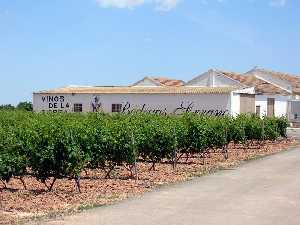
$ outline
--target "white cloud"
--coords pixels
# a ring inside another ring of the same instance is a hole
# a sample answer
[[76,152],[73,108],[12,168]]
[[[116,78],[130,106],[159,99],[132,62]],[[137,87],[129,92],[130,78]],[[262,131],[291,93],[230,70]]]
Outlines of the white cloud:
[[127,8],[131,9],[135,7],[145,3],[145,0],[96,0],[97,3],[102,7],[112,7],[123,8]]
[[[100,6],[106,8],[110,7],[121,8],[133,9],[139,6],[146,4],[150,4],[154,5],[155,9],[161,11],[168,11],[173,9],[176,8],[179,3],[185,1],[183,0],[95,0]],[[269,1],[269,5],[273,7],[283,7],[287,5],[288,0],[266,0]],[[228,0],[196,0],[198,1],[202,4],[206,5],[209,3],[216,2],[220,3],[231,2]],[[252,3],[258,0],[247,0],[247,2]]]
[[161,11],[168,11],[176,7],[181,0],[155,0],[155,2],[157,5],[156,9],[160,10]]
[[97,3],[102,7],[108,7],[125,8],[132,9],[138,6],[145,4],[145,3],[154,4],[156,9],[162,11],[168,11],[176,7],[180,1],[184,1],[182,0],[96,0]]
[[287,0],[271,0],[270,2],[270,6],[275,7],[283,7],[287,4]]

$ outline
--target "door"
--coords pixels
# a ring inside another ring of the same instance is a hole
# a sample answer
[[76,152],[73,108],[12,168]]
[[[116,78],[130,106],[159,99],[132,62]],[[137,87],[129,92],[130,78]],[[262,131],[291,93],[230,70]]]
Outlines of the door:
[[261,114],[261,112],[260,114],[261,110],[261,106],[259,105],[257,105],[256,108],[256,114],[259,118]]
[[240,94],[240,113],[255,113],[255,95],[249,94]]
[[268,98],[267,101],[267,116],[271,117],[274,116],[274,111],[275,99],[273,98]]

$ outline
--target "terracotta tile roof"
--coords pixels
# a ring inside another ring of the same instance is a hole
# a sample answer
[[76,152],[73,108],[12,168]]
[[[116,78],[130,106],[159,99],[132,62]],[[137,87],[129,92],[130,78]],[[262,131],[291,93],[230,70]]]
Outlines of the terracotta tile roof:
[[292,89],[293,93],[298,94],[300,94],[300,76],[298,75],[294,75],[286,73],[280,72],[278,72],[261,68],[254,68],[254,69],[246,73],[247,74],[255,75],[256,72],[258,72],[267,74],[271,75],[271,76],[281,80],[286,81],[292,86]]
[[146,80],[149,80],[159,86],[171,86],[169,87],[175,86],[173,87],[183,86],[185,82],[181,80],[174,79],[166,77],[160,77],[146,76],[141,80],[133,84],[132,86],[135,86],[142,82]]
[[265,81],[259,79],[252,75],[247,76],[232,72],[230,72],[218,70],[219,72],[232,79],[239,81],[241,84],[252,87],[254,86],[257,94],[275,94],[286,95],[290,95],[290,93],[285,90],[278,87],[272,84]]
[[229,93],[233,91],[241,90],[243,88],[237,87],[189,87],[184,86],[180,87],[65,87],[49,90],[37,92],[34,94],[222,94]]
[[173,79],[165,77],[148,77],[151,79],[157,82],[163,86],[180,86],[184,85],[184,81],[180,80]]

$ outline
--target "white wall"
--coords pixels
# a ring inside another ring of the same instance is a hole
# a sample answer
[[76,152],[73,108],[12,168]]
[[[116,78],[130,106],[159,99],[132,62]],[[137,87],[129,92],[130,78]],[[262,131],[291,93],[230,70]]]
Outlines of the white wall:
[[275,98],[274,112],[276,117],[285,116],[287,116],[287,112],[289,96],[271,95],[256,95],[256,99],[255,102],[256,106],[260,106],[260,112],[261,112],[260,116],[267,115],[267,98]]
[[[89,95],[85,95],[85,94],[81,95],[63,94],[33,94],[33,110],[38,112],[42,111],[65,112],[71,112],[73,111],[73,107],[75,103],[84,103],[83,106],[83,111],[90,111],[92,107],[91,104],[91,99]],[[90,102],[90,104],[86,103]]]
[[300,119],[300,101],[298,100],[291,100],[288,104],[288,119],[291,121],[299,121]]
[[238,116],[236,115],[240,114],[240,94],[236,93],[231,93],[231,115],[234,116]]
[[231,112],[231,93],[227,94],[99,94],[95,95],[91,94],[55,94],[57,95],[49,94],[34,94],[33,101],[34,111],[61,111],[72,112],[74,103],[82,103],[84,112],[92,111],[92,103],[95,96],[98,96],[101,108],[104,112],[111,112],[112,104],[122,104],[126,113],[127,112],[133,109],[137,109],[145,111],[154,110],[158,113],[172,113],[175,111],[178,113],[188,110],[188,111],[217,110],[221,110]]

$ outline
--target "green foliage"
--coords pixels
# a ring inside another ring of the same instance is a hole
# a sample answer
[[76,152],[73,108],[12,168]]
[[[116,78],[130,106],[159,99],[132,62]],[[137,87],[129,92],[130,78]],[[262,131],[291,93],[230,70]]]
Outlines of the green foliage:
[[186,119],[188,135],[187,136],[188,142],[190,146],[189,147],[190,151],[187,152],[192,153],[199,153],[205,150],[208,146],[209,145],[208,140],[209,139],[208,134],[209,130],[208,123],[208,118],[199,116],[200,117],[195,117],[194,115],[190,114],[186,116],[185,120]]
[[33,106],[31,102],[30,102],[24,101],[26,102],[20,102],[16,107],[10,104],[0,105],[0,110],[14,110],[29,111],[33,111]]
[[273,117],[266,117],[263,119],[264,127],[264,138],[267,140],[273,140],[277,139],[280,135],[279,126],[278,128],[277,118]]
[[0,110],[13,110],[16,108],[12,105],[10,104],[6,104],[4,105],[0,105]]
[[289,124],[287,118],[285,117],[281,117],[276,119],[278,129],[279,135],[283,137],[287,137],[287,128]]
[[150,161],[154,164],[164,159],[173,160],[176,153],[186,153],[190,154],[201,153],[210,148],[224,148],[229,142],[242,143],[248,140],[274,140],[281,136],[286,138],[286,129],[288,125],[286,118],[271,118],[267,117],[262,119],[253,115],[241,115],[237,117],[219,117],[190,114],[178,116],[163,116],[140,113],[134,113],[129,115],[117,114],[112,115],[97,113],[86,114],[46,113],[35,113],[24,110],[1,110],[0,115],[0,179],[8,182],[11,177],[21,177],[29,173],[40,181],[45,182],[50,178],[60,178],[65,177],[78,178],[84,169],[89,168],[113,169],[117,165],[132,165],[139,159]]
[[240,115],[236,118],[227,118],[227,142],[233,141],[235,143],[245,143],[246,139],[245,130],[245,125],[243,120]]
[[73,119],[77,118],[68,118],[61,114],[57,115],[51,114],[46,114],[42,115],[38,115],[39,119],[32,121],[30,129],[31,133],[28,144],[29,154],[26,156],[29,158],[31,170],[36,178],[44,183],[49,177],[60,178],[65,176],[73,178],[78,177],[87,162],[86,155],[81,146],[81,136],[83,129],[84,131],[82,123],[78,123]]
[[24,101],[26,102],[21,102],[17,105],[16,109],[19,110],[29,111],[33,111],[33,106],[31,102],[28,102]]
[[145,160],[149,160],[153,162],[153,163],[158,162],[165,158],[170,159],[172,158],[176,145],[176,136],[175,127],[172,126],[172,120],[168,117],[163,117],[156,115],[140,115],[140,118],[138,118],[138,125],[136,134],[137,138],[137,148],[139,149],[141,157],[145,159]]
[[263,120],[259,117],[258,117],[254,114],[240,114],[236,119],[235,124],[241,131],[240,137],[236,138],[238,139],[242,142],[246,140],[264,140],[265,138],[265,129],[264,120]]
[[[22,131],[21,127],[17,130],[16,123],[12,123],[12,118],[6,120],[5,118],[1,117],[0,120],[0,179],[7,182],[14,176],[22,176],[25,174],[28,163],[25,155],[24,146],[22,138]],[[2,117],[4,115],[8,116],[10,114],[3,113]]]

